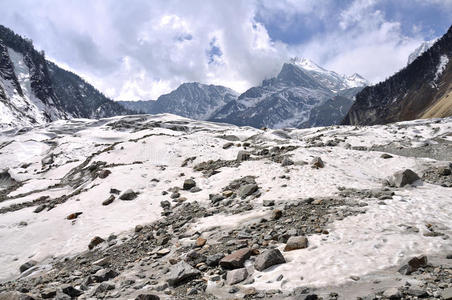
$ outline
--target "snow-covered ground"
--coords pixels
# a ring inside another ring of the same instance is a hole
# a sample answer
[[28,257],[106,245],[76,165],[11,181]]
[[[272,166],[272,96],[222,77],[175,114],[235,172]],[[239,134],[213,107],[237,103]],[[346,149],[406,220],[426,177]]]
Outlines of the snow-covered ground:
[[[198,219],[192,230],[207,231],[213,226],[224,228],[233,227],[266,214],[260,203],[264,200],[286,201],[310,197],[334,196],[340,188],[370,189],[381,187],[383,180],[397,171],[409,168],[421,175],[428,166],[447,164],[430,158],[396,156],[391,159],[381,159],[381,152],[353,150],[353,147],[391,144],[403,147],[417,147],[437,143],[437,138],[452,141],[452,118],[437,120],[422,120],[372,127],[337,126],[322,128],[265,131],[252,128],[188,120],[177,116],[164,114],[155,116],[118,117],[96,121],[90,120],[59,121],[21,134],[6,133],[0,134],[0,166],[22,185],[9,193],[9,197],[0,202],[0,209],[31,201],[45,195],[55,198],[72,194],[75,188],[79,191],[51,210],[34,213],[37,205],[0,213],[0,276],[2,280],[17,276],[19,265],[31,259],[42,261],[53,256],[72,255],[85,250],[92,236],[106,237],[112,233],[118,234],[132,230],[136,225],[149,223],[160,218],[160,202],[169,198],[161,193],[175,186],[181,186],[185,178],[193,178],[202,190],[198,193],[180,192],[187,200],[209,205],[209,194],[216,193],[235,179],[248,175],[257,176],[256,181],[263,195],[255,201],[255,209],[239,215],[219,215]],[[308,248],[284,253],[287,263],[266,270],[255,276],[254,286],[260,289],[281,288],[281,282],[273,280],[281,273],[285,276],[284,287],[293,288],[300,285],[325,286],[349,282],[351,276],[363,276],[398,264],[414,255],[439,253],[452,249],[452,239],[422,236],[426,223],[440,227],[443,233],[452,234],[452,189],[422,182],[415,187],[398,188],[395,198],[380,206],[375,200],[367,200],[366,212],[329,224],[329,235],[310,235]],[[235,135],[242,142],[248,139],[255,145],[268,147],[293,145],[300,147],[290,153],[294,162],[308,162],[319,155],[326,164],[321,170],[300,163],[290,166],[290,181],[279,178],[287,172],[286,167],[266,159],[252,160],[241,163],[238,167],[224,167],[219,174],[207,177],[191,168],[196,164],[210,160],[234,160],[241,147],[223,148],[223,135]],[[87,179],[80,187],[62,184],[72,170],[83,163],[88,166],[97,161],[106,162],[111,174],[106,178]],[[123,191],[130,188],[140,193],[133,201],[116,200],[108,206],[101,205],[109,196],[112,188]],[[313,136],[324,142],[334,138],[347,139],[337,146],[307,147]],[[53,153],[54,163],[50,166],[42,164],[41,159]],[[83,212],[75,221],[66,220],[67,215],[77,212]],[[183,161],[190,157],[196,157],[192,163],[181,168]],[[407,232],[406,225],[418,228],[421,233]]]

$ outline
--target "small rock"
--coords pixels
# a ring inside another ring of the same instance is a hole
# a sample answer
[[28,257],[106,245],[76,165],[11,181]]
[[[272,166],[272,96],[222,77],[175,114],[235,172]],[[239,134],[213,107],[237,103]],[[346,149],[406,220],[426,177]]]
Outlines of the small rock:
[[196,247],[202,247],[206,244],[207,240],[203,238],[199,237],[196,240]]
[[135,231],[137,233],[143,230],[144,227],[141,225],[136,225],[135,228],[134,232]]
[[207,256],[206,260],[206,264],[209,266],[214,267],[218,265],[221,259],[225,257],[226,256],[222,253],[218,253],[213,255]]
[[167,281],[169,285],[173,287],[176,286],[181,283],[199,276],[201,273],[200,271],[194,268],[187,263],[183,261],[181,261],[172,267],[168,276]]
[[304,236],[290,236],[288,240],[286,245],[284,249],[284,251],[290,251],[299,249],[303,249],[308,247],[308,239]]
[[54,163],[54,157],[53,153],[50,153],[41,160],[42,165],[49,165]]
[[183,190],[189,190],[194,187],[196,186],[196,182],[192,179],[186,179],[183,184]]
[[33,267],[37,264],[37,262],[33,260],[31,260],[23,264],[19,267],[20,273],[22,273],[29,269]]
[[107,281],[116,277],[120,274],[119,273],[111,269],[102,269],[98,271],[93,275],[94,280],[98,282],[102,282]]
[[380,157],[384,159],[387,159],[392,158],[394,157],[388,154],[384,153],[380,156]]
[[228,255],[221,259],[219,263],[222,268],[227,269],[233,269],[242,268],[244,264],[245,261],[249,258],[250,258],[252,252],[251,249],[247,248],[243,248],[236,251]]
[[263,200],[263,206],[266,207],[274,206],[275,204],[275,200]]
[[150,294],[142,294],[138,295],[135,299],[136,300],[160,300],[160,297],[156,295]]
[[79,215],[84,214],[81,212],[75,212],[77,213],[73,213],[67,216],[66,219],[68,220],[72,220],[78,218]]
[[281,253],[278,249],[270,249],[257,256],[254,265],[255,269],[259,271],[262,271],[274,265],[281,264],[286,262],[283,255]]
[[234,144],[232,142],[229,142],[225,143],[222,147],[223,149],[227,149],[231,148]]
[[115,196],[114,195],[110,195],[107,199],[102,202],[102,205],[106,206],[110,204],[115,200]]
[[46,207],[46,205],[44,204],[42,204],[38,206],[34,211],[34,213],[39,213],[45,209]]
[[229,285],[232,285],[243,281],[248,277],[248,273],[246,269],[247,268],[239,268],[241,269],[237,269],[230,271],[228,271],[227,274],[226,280]]
[[315,168],[322,168],[324,167],[324,163],[320,157],[315,157],[311,162],[312,167]]
[[240,151],[239,151],[237,155],[237,160],[236,158],[237,162],[239,162],[246,161],[250,159],[250,153],[246,151],[242,151],[244,150]]
[[290,159],[286,157],[282,160],[281,164],[283,167],[286,166],[294,165],[294,162]]
[[135,199],[137,197],[137,193],[130,189],[128,189],[119,196],[119,199],[123,200],[128,201]]
[[41,297],[45,299],[54,298],[56,295],[56,289],[52,288],[46,288],[42,290],[40,294],[41,294]]
[[92,249],[101,243],[103,243],[105,240],[97,236],[93,238],[90,242],[88,246],[88,248],[91,250]]
[[93,294],[96,295],[102,293],[104,293],[108,291],[113,290],[115,289],[115,285],[111,283],[107,282],[102,282],[96,287]]
[[63,285],[60,287],[62,292],[67,295],[68,295],[72,298],[75,298],[81,295],[82,293],[81,291],[77,289],[70,285],[66,284],[67,285]]
[[271,215],[272,220],[277,220],[281,218],[282,216],[282,211],[278,209],[274,209],[272,212],[272,217]]
[[120,194],[120,190],[113,188],[111,188],[110,191],[111,194],[114,194],[119,195]]
[[98,177],[102,179],[104,179],[110,175],[111,173],[111,171],[109,170],[102,170],[98,173]]

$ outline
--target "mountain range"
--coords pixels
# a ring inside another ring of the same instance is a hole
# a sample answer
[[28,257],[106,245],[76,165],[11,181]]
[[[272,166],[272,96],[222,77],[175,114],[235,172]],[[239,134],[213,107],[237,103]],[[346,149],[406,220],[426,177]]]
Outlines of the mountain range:
[[23,38],[7,28],[0,25],[0,128],[8,128],[38,125],[61,119],[80,118],[99,118],[139,113],[153,114],[170,113],[193,119],[229,123],[241,126],[276,128],[291,127],[302,128],[340,124],[379,124],[419,118],[439,117],[452,115],[452,68],[449,63],[452,53],[452,28],[442,38],[423,43],[409,57],[407,66],[383,82],[370,87],[368,81],[358,74],[347,76],[325,69],[305,58],[294,58],[284,64],[276,76],[265,80],[258,86],[253,87],[240,94],[224,86],[203,84],[197,82],[183,83],[177,89],[154,100],[142,101],[112,101],[76,74],[61,68],[56,64],[47,60],[43,52],[35,49],[31,40]]

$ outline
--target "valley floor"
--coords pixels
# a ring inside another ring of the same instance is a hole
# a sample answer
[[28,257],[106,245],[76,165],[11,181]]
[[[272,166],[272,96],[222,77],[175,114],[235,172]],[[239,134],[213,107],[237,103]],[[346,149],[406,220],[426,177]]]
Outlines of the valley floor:
[[[29,130],[0,132],[0,226],[0,292],[15,291],[29,294],[36,298],[59,297],[135,299],[140,294],[157,295],[162,299],[233,299],[237,298],[340,299],[389,299],[422,297],[444,299],[452,299],[452,123],[452,118],[421,120],[372,127],[334,126],[321,128],[266,130],[190,120],[172,115],[139,115],[96,120],[59,121]],[[421,179],[401,187],[387,181],[394,172],[412,169]],[[414,257],[425,255],[427,259],[408,272],[398,270]],[[304,235],[308,244],[298,243],[295,250],[284,251],[288,243]],[[233,266],[227,264],[230,252],[235,256]],[[267,256],[278,249],[283,256]]]

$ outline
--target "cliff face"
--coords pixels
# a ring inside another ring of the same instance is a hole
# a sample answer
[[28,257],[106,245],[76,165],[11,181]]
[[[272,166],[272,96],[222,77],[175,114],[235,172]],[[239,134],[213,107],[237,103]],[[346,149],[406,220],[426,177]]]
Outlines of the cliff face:
[[450,62],[452,58],[452,26],[446,34],[435,43],[432,47],[417,58],[409,65],[386,80],[376,85],[365,88],[357,95],[354,103],[342,123],[346,125],[366,125],[381,124],[427,117],[451,116],[450,94],[452,90],[452,67]]

